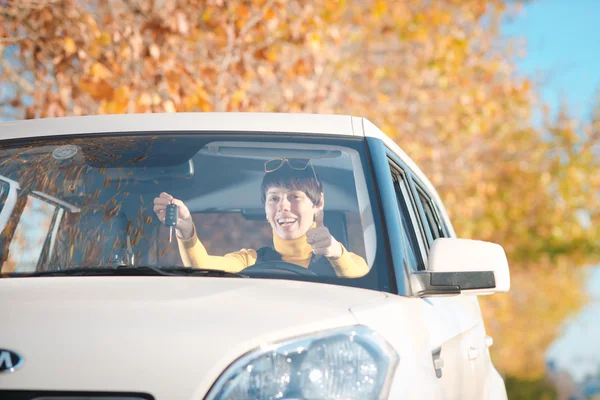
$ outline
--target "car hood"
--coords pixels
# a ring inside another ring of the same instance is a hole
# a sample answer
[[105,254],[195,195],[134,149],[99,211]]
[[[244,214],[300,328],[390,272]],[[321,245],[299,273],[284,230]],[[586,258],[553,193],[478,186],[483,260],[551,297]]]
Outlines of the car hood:
[[383,299],[385,294],[375,291],[324,284],[283,280],[228,278],[164,277],[41,277],[0,279],[0,348],[15,351],[25,360],[18,370],[0,377],[0,388],[23,389],[140,392],[152,394],[156,398],[183,399],[202,398],[223,370],[238,357],[262,345],[326,329],[356,324],[356,320],[349,311],[351,307]]

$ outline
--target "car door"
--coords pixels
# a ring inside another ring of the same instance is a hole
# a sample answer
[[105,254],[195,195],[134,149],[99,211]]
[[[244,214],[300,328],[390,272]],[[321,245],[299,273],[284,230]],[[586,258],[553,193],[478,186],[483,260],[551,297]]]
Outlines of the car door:
[[[452,297],[434,297],[427,299],[438,311],[439,316],[446,321],[442,349],[444,361],[451,357],[457,365],[458,373],[453,380],[461,399],[484,399],[484,382],[491,364],[486,345],[489,341],[486,337],[483,319],[476,296],[454,296]],[[449,228],[450,222],[444,219],[440,211],[441,205],[437,205],[433,196],[419,180],[416,176],[411,175],[411,200],[416,204],[418,228],[424,245],[424,260],[426,260],[429,248],[435,239],[445,237],[451,237],[453,230]],[[452,370],[447,373],[454,375]],[[425,261],[423,268],[427,265]]]
[[[416,165],[408,158],[396,144],[381,134],[382,138],[367,138],[374,173],[380,193],[382,208],[386,222],[396,286],[398,294],[417,299],[415,310],[421,321],[419,328],[428,347],[423,356],[431,360],[431,373],[440,387],[444,399],[486,399],[482,375],[493,378],[493,370],[486,347],[485,331],[477,296],[454,293],[447,295],[436,292],[436,296],[424,292],[422,283],[428,260],[428,253],[435,233],[426,227],[422,207],[413,181],[423,176]],[[443,234],[454,238],[454,232],[440,200],[435,201]],[[435,189],[424,191],[434,199]],[[485,370],[481,371],[481,365],[485,365]],[[422,185],[427,189],[431,186]]]
[[[464,370],[465,365],[458,356],[460,344],[460,330],[461,322],[457,320],[461,315],[456,308],[452,309],[447,303],[441,302],[439,298],[428,298],[422,297],[417,308],[421,318],[424,322],[423,326],[425,331],[420,333],[427,337],[429,345],[426,356],[431,360],[431,372],[437,378],[446,399],[465,399],[461,386],[456,382],[466,374]],[[396,269],[405,268],[406,271],[398,271],[396,275],[405,272],[409,275],[423,269],[425,257],[425,243],[419,223],[419,211],[411,193],[407,168],[398,161],[389,159],[397,201],[398,213],[398,223],[401,227],[405,266],[394,265]]]

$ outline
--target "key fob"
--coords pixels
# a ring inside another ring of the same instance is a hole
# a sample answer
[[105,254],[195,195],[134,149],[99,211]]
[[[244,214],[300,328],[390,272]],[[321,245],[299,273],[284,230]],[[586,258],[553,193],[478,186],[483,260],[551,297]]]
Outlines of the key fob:
[[177,225],[178,213],[178,207],[174,204],[170,204],[166,206],[165,219],[165,225],[170,227],[174,227]]

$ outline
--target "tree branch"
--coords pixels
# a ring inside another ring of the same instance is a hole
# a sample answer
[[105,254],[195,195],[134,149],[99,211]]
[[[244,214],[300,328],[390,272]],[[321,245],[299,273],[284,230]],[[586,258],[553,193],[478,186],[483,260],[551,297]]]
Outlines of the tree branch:
[[14,37],[10,37],[0,38],[0,45],[3,45],[10,44],[8,45],[19,42],[28,38],[28,36],[26,35],[22,35],[20,36]]

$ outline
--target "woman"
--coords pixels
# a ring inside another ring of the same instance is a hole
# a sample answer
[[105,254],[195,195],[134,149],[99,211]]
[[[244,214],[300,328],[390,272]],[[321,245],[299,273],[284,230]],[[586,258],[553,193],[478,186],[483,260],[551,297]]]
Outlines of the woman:
[[231,272],[238,272],[255,264],[267,261],[282,261],[298,265],[311,270],[320,275],[335,275],[341,277],[360,277],[368,273],[369,269],[363,258],[346,250],[343,245],[333,237],[323,223],[324,196],[322,183],[317,177],[310,160],[278,158],[265,163],[265,175],[262,182],[262,198],[267,219],[273,230],[273,247],[262,247],[260,250],[244,249],[221,256],[210,256],[197,236],[190,212],[183,202],[166,193],[161,193],[154,201],[154,210],[160,220],[164,223],[166,206],[171,203],[178,205],[178,216],[176,231],[180,253],[185,265],[201,268],[219,269]]

